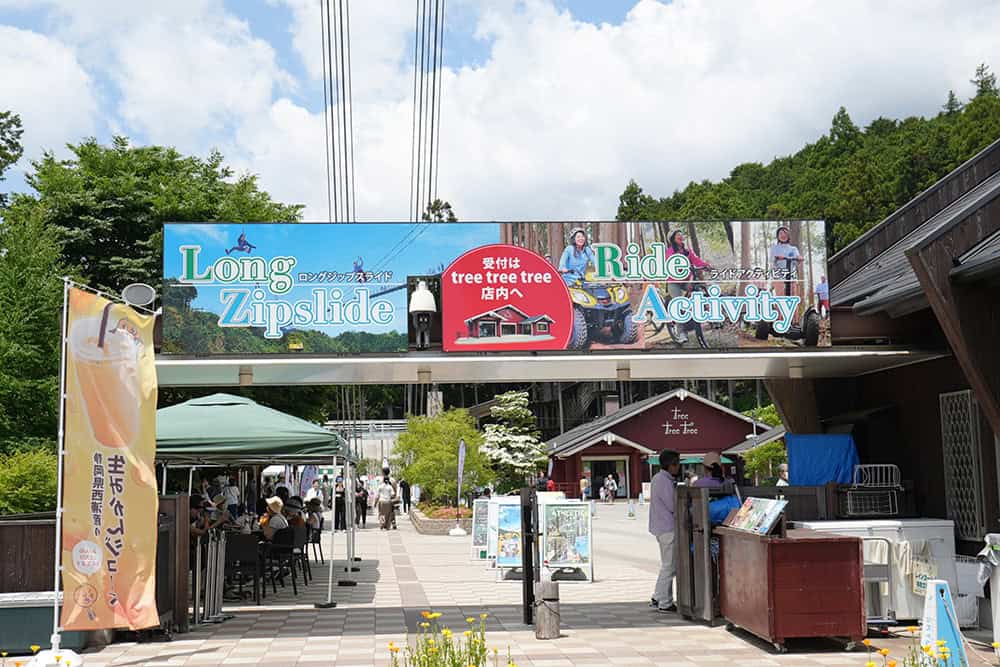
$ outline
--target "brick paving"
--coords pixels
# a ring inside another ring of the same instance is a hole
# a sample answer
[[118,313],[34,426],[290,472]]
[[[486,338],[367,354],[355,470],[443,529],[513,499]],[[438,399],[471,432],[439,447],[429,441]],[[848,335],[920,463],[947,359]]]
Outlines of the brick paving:
[[[489,613],[487,641],[520,666],[551,667],[583,665],[732,665],[741,667],[797,665],[806,666],[865,665],[865,652],[845,653],[841,645],[828,641],[789,642],[787,654],[776,654],[769,645],[743,633],[686,621],[673,614],[660,614],[646,607],[658,567],[656,542],[646,533],[644,507],[635,520],[626,518],[626,505],[600,506],[594,521],[595,583],[563,583],[561,589],[562,638],[541,642],[522,621],[520,581],[497,581],[496,573],[470,558],[469,538],[419,535],[404,517],[399,522],[399,531],[384,532],[372,527],[358,533],[359,572],[349,575],[359,583],[353,587],[334,586],[335,609],[317,610],[312,604],[326,600],[328,565],[312,564],[315,580],[294,596],[290,586],[268,596],[263,606],[224,606],[232,618],[222,623],[203,625],[171,642],[118,643],[86,655],[87,666],[222,665],[292,666],[296,665],[389,666],[388,643],[404,644],[408,631],[415,632],[423,609],[441,612],[440,625],[464,629],[466,616]],[[877,641],[899,655],[906,647],[905,639]],[[334,553],[341,559],[345,554],[344,536],[337,533]],[[346,560],[334,560],[337,576],[345,577]],[[329,535],[323,552],[330,554]]]

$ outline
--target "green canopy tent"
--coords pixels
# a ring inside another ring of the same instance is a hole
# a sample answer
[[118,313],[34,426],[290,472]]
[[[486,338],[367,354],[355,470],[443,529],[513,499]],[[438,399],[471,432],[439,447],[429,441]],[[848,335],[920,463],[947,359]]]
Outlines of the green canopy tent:
[[248,398],[219,393],[157,410],[157,461],[171,467],[209,465],[328,464],[336,457],[346,460],[354,460],[345,441],[338,435],[310,422],[261,405]]

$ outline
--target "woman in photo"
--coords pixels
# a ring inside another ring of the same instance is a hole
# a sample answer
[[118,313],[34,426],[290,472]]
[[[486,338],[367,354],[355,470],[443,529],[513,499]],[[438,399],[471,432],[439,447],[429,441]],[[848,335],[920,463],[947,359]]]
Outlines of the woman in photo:
[[798,266],[803,263],[804,259],[796,246],[790,244],[790,233],[788,227],[782,226],[776,230],[776,241],[770,251],[772,269],[778,272],[785,285],[784,296],[796,296],[796,281],[798,273]]
[[558,269],[567,285],[572,285],[585,279],[587,268],[594,263],[594,254],[585,230],[578,227],[570,231],[569,244],[564,250],[559,261]]

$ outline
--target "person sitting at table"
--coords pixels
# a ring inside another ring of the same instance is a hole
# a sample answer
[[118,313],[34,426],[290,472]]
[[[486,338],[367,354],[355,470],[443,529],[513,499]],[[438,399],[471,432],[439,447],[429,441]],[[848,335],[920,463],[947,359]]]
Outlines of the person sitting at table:
[[309,500],[307,504],[307,525],[313,530],[320,530],[322,518],[322,501],[320,497],[314,497]]
[[290,527],[304,526],[307,523],[302,515],[304,508],[303,500],[298,496],[292,496],[284,506],[284,514]]
[[275,533],[279,530],[285,529],[289,527],[288,521],[283,514],[284,503],[278,496],[267,499],[267,511],[260,521],[262,533],[269,542]]

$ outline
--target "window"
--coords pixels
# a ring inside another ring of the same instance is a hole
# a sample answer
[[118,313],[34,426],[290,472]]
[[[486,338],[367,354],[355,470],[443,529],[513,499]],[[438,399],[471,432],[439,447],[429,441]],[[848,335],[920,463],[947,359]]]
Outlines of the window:
[[496,323],[487,321],[488,322],[479,322],[479,337],[496,337]]
[[946,501],[948,517],[955,522],[958,539],[981,541],[986,530],[983,505],[978,408],[971,390],[939,394]]
[[549,324],[545,322],[539,322],[537,325],[537,331],[541,333],[547,333],[549,330]]
[[500,336],[512,335],[516,334],[516,324],[512,323],[501,323],[500,328]]

